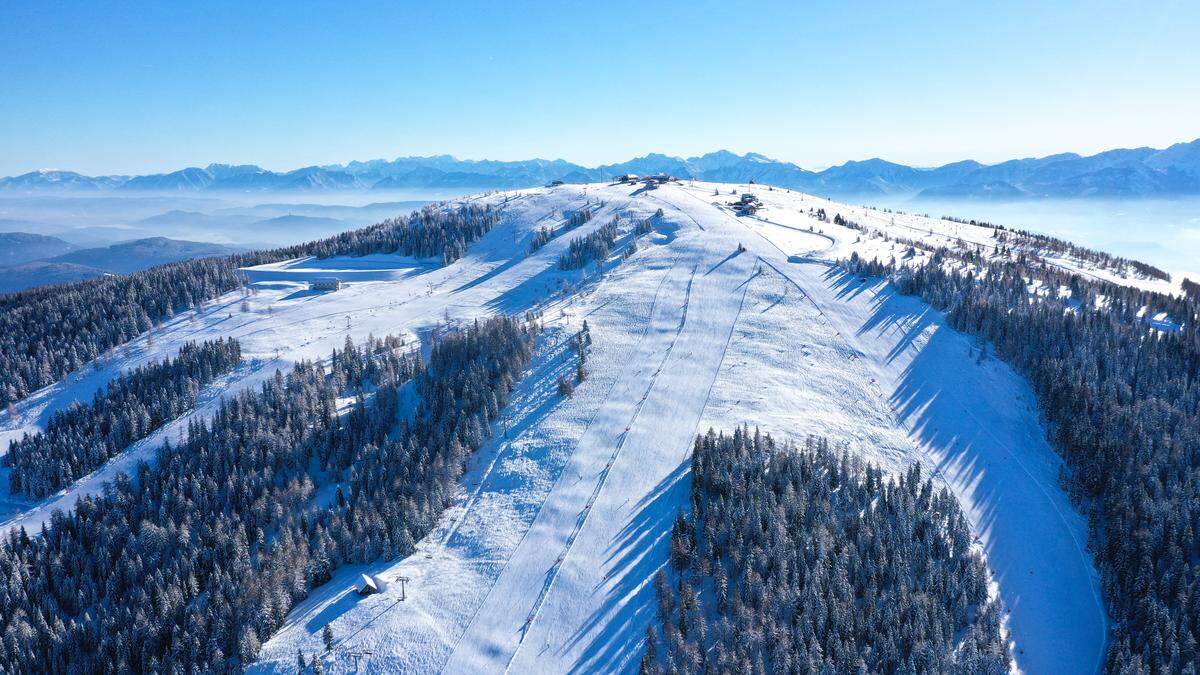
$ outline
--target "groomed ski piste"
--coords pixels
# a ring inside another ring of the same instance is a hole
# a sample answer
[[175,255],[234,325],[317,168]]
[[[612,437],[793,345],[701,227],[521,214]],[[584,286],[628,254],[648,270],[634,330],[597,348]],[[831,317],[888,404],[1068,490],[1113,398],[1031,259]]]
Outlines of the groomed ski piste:
[[[0,520],[35,534],[55,508],[67,508],[181,433],[189,417],[209,415],[221,396],[258,383],[301,359],[324,359],[349,337],[401,335],[422,346],[444,326],[500,313],[541,312],[545,325],[534,360],[488,443],[472,459],[454,504],[410,558],[344,568],[291,612],[283,629],[265,645],[253,672],[294,673],[297,653],[320,654],[327,672],[498,673],[630,672],[637,667],[647,624],[656,614],[651,578],[665,563],[670,525],[688,498],[688,457],[695,434],[747,423],[784,440],[820,435],[894,472],[919,462],[960,499],[1008,612],[1007,626],[1018,668],[1028,673],[1087,673],[1099,671],[1108,626],[1082,520],[1058,485],[1060,461],[1046,441],[1031,390],[1023,380],[916,298],[900,296],[884,281],[851,276],[833,262],[856,252],[868,259],[923,255],[894,240],[817,219],[817,208],[893,237],[939,244],[988,245],[993,230],[944,220],[878,211],[761,186],[673,183],[651,190],[631,185],[569,185],[468,197],[501,210],[501,222],[452,265],[395,256],[295,260],[246,270],[251,294],[231,293],[115,351],[111,357],[31,396],[0,416],[0,448],[132,366],[175,352],[184,342],[232,335],[243,343],[244,365],[205,391],[198,407],[59,494],[31,503],[8,494],[7,476],[0,475]],[[613,254],[603,265],[564,273],[556,263],[570,242],[618,216],[622,230]],[[568,399],[557,394],[556,380],[575,371],[570,340],[586,320],[593,340],[586,379]],[[570,213],[590,205],[596,216],[530,254],[529,241],[540,226],[561,227]],[[749,188],[764,204],[755,216],[737,215],[728,204]],[[1154,285],[1066,259],[1055,263],[1134,285]],[[335,275],[347,283],[337,292],[309,291],[309,279]],[[363,572],[383,581],[382,593],[360,597],[356,585]],[[634,222],[649,218],[653,228],[625,258]],[[321,633],[330,625],[335,649],[326,654]]]

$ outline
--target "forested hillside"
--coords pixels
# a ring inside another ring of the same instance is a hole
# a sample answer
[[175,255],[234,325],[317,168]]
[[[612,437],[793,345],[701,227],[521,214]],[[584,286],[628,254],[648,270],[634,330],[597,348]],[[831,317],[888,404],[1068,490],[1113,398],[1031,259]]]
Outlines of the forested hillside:
[[559,269],[566,270],[581,269],[593,261],[602,261],[607,257],[617,237],[617,229],[615,221],[599,228],[586,236],[574,238],[569,243],[567,251],[559,258]]
[[[1115,673],[1179,673],[1200,660],[1200,397],[1200,306],[1194,296],[1169,297],[1069,274],[1023,258],[986,260],[978,256],[962,258],[942,249],[929,264],[897,276],[901,292],[917,294],[944,312],[954,328],[985,338],[1000,356],[1029,378],[1049,425],[1051,438],[1070,468],[1061,479],[1091,524],[1090,546],[1102,575],[1104,593],[1114,630],[1108,652],[1107,671]],[[1177,323],[1169,330],[1154,330],[1143,318],[1163,311]],[[891,273],[889,265],[852,261],[851,270],[863,274]],[[1032,296],[1029,288],[1070,289],[1066,297],[1055,293]]]
[[[1097,672],[1109,647],[1112,670],[1172,672],[1197,658],[1187,627],[1194,610],[1196,353],[1194,289],[1124,261],[1001,228],[846,205],[766,186],[753,188],[760,211],[739,214],[724,197],[747,187],[671,182],[650,191],[628,184],[563,186],[478,196],[305,246],[158,268],[145,274],[0,297],[0,356],[19,367],[0,371],[10,404],[0,411],[0,453],[13,446],[0,496],[0,672],[211,671],[294,672],[300,663],[377,672],[624,672],[638,668],[651,622],[654,653],[645,668],[664,671],[989,672],[1012,662],[1025,672]],[[249,364],[229,371],[181,364],[217,339]],[[893,271],[862,258],[897,261],[896,285],[922,293],[951,317],[869,275]],[[732,429],[747,419],[787,444],[744,430],[692,444],[702,428]],[[358,598],[350,587],[361,570],[381,579],[378,593]],[[1056,480],[1063,464],[1051,443],[1058,443],[1078,510]],[[310,289],[325,274],[348,281],[335,291]],[[533,320],[548,331],[532,360]]]
[[91,403],[72,407],[51,417],[45,431],[13,442],[3,457],[4,463],[12,468],[10,486],[13,492],[22,492],[34,497],[41,497],[58,490],[93,470],[137,440],[144,438],[167,422],[194,408],[200,389],[236,366],[240,360],[240,346],[235,339],[218,339],[210,342],[185,344],[174,359],[167,358],[135,369],[111,381],[104,390],[97,391]]
[[1010,659],[1001,628],[1002,607],[987,595],[987,573],[955,498],[944,489],[938,490],[915,466],[899,478],[886,479],[881,470],[843,452],[835,452],[824,439],[810,438],[803,448],[777,445],[771,438],[741,427],[731,435],[709,433],[696,438],[692,455],[690,512],[679,515],[671,531],[669,572],[658,572],[658,622],[648,630],[642,673],[993,673],[1007,673]]
[[[187,672],[236,671],[255,658],[261,645],[281,624],[289,609],[342,564],[406,555],[435,522],[461,472],[465,457],[487,437],[489,426],[532,353],[533,327],[515,319],[498,318],[446,334],[434,347],[427,367],[392,338],[334,352],[328,370],[318,363],[302,362],[286,375],[278,373],[257,392],[246,392],[223,403],[210,422],[190,424],[186,442],[164,445],[151,465],[142,464],[135,477],[122,476],[101,495],[82,498],[71,513],[57,513],[41,537],[14,530],[0,548],[0,568],[7,571],[0,587],[0,670],[7,672]],[[398,419],[400,388],[410,381],[420,403],[411,418]],[[339,415],[335,399],[348,395],[357,397],[350,409]]]
[[375,225],[306,244],[250,254],[201,259],[161,266],[126,276],[111,277],[0,296],[0,407],[54,382],[105,352],[151,329],[158,322],[200,305],[242,285],[237,268],[305,256],[362,255],[373,253],[394,253],[422,257],[436,256],[448,263],[464,254],[466,246],[492,228],[499,216],[490,206],[462,205],[454,209],[427,208],[407,216],[387,220]]

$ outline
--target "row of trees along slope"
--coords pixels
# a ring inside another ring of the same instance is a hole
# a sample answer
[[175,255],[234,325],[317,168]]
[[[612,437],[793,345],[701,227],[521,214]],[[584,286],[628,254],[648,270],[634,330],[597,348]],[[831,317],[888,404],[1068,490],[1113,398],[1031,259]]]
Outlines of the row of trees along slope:
[[[246,391],[223,402],[208,423],[190,423],[186,442],[162,445],[153,464],[141,464],[133,478],[121,475],[100,495],[83,497],[69,513],[56,512],[40,537],[30,537],[22,530],[11,532],[0,547],[0,672],[237,672],[256,657],[263,642],[280,627],[289,610],[342,565],[409,555],[446,507],[469,454],[481,444],[532,354],[534,324],[508,318],[496,318],[448,333],[433,346],[427,366],[392,338],[335,351],[328,367],[304,361],[286,375],[279,372],[256,392]],[[400,415],[405,386],[419,403],[409,417]],[[339,415],[336,400],[350,394],[356,398],[349,410]]]
[[1001,628],[1002,609],[998,600],[988,598],[985,562],[971,546],[970,530],[952,494],[935,488],[916,466],[895,479],[884,480],[881,470],[830,448],[826,440],[811,437],[802,448],[776,445],[771,438],[741,427],[731,435],[709,433],[695,439],[691,476],[691,510],[676,519],[670,541],[670,569],[657,576],[658,621],[648,629],[641,673],[1008,673],[1011,659]]
[[22,398],[33,391],[53,383],[112,348],[130,340],[181,311],[192,309],[241,285],[238,268],[305,256],[364,255],[374,253],[395,253],[420,257],[438,257],[447,263],[462,257],[468,246],[498,223],[499,213],[489,205],[466,204],[453,207],[443,205],[427,207],[411,214],[314,242],[272,250],[224,257],[198,259],[160,266],[125,276],[106,277],[65,285],[36,288],[0,297],[0,407]]
[[38,499],[60,489],[94,470],[132,443],[147,436],[195,406],[200,389],[232,369],[241,361],[240,343],[231,338],[184,345],[174,359],[167,357],[132,370],[115,378],[95,394],[91,402],[73,406],[51,416],[44,432],[28,435],[11,443],[2,461],[10,468],[10,489]]
[[[1105,668],[1112,673],[1195,673],[1200,657],[1200,351],[1200,292],[1171,297],[1070,274],[1022,255],[986,259],[977,252],[960,253],[939,249],[927,265],[898,272],[893,265],[851,258],[849,272],[865,275],[893,274],[900,292],[918,295],[943,312],[953,328],[988,340],[998,355],[1029,379],[1046,421],[1049,438],[1065,460],[1064,486],[1090,523],[1089,547],[1096,560],[1113,629]],[[1155,328],[1144,318],[1166,311],[1175,323]],[[1031,288],[1054,289],[1051,293],[1031,293]]]

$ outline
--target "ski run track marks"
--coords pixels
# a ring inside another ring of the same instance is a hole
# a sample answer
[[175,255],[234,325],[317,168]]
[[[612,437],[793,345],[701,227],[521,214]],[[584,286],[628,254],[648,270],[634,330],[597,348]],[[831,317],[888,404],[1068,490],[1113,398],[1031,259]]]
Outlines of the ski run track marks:
[[[110,358],[34,394],[0,417],[0,450],[123,370],[175,351],[186,341],[231,336],[240,339],[247,363],[205,391],[198,407],[59,494],[34,503],[7,493],[7,476],[0,474],[0,523],[36,532],[55,508],[67,508],[186,428],[187,418],[210,415],[221,395],[252,386],[301,359],[324,359],[347,338],[399,334],[424,347],[440,327],[501,313],[541,310],[545,326],[534,360],[487,444],[472,458],[455,502],[410,558],[343,568],[293,610],[251,671],[294,673],[296,653],[323,654],[322,630],[328,623],[335,634],[334,651],[321,657],[328,672],[627,672],[636,670],[646,626],[656,613],[652,577],[665,564],[670,525],[688,499],[688,457],[695,434],[747,423],[784,440],[820,435],[894,472],[918,462],[960,499],[1008,614],[1007,625],[1019,669],[1031,673],[1092,673],[1100,669],[1107,627],[1094,568],[1084,546],[1087,528],[1058,485],[1059,459],[1047,444],[1029,385],[994,358],[976,359],[977,343],[947,327],[940,313],[876,280],[860,280],[832,263],[854,251],[869,258],[902,255],[901,245],[817,220],[808,211],[821,208],[900,238],[987,245],[987,228],[839,204],[799,193],[750,186],[699,184],[644,190],[624,185],[562,186],[468,197],[501,209],[502,222],[452,265],[395,256],[297,260],[249,269],[251,294],[231,293],[117,350]],[[601,267],[562,273],[555,263],[572,238],[592,232],[618,214],[624,219],[616,253]],[[586,379],[567,400],[556,394],[556,379],[575,374],[572,338],[586,320],[593,339]],[[529,240],[540,226],[562,226],[569,211],[604,201],[592,220],[528,254]],[[756,217],[737,217],[725,204],[749,187],[765,205]],[[655,229],[638,240],[638,251],[622,261],[634,220],[651,217]],[[309,292],[307,279],[333,274],[348,281],[338,293]],[[381,578],[383,592],[362,598],[354,592],[361,572]]]

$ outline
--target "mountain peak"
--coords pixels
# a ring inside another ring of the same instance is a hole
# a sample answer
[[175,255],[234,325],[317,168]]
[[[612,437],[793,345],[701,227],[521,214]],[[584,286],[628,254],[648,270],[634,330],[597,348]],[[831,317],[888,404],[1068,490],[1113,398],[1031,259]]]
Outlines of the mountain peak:
[[[755,181],[827,195],[916,194],[926,191],[985,197],[1032,195],[1063,197],[1116,196],[1169,194],[1200,194],[1200,139],[1159,150],[1144,148],[1110,150],[1086,157],[1073,153],[1015,159],[988,166],[968,159],[936,167],[913,167],[876,157],[849,161],[815,173],[756,152],[739,154],[723,148],[686,159],[656,151],[619,163],[589,168],[560,159],[492,160],[464,160],[448,154],[368,160],[321,166],[311,165],[284,172],[268,171],[257,165],[212,163],[205,167],[188,167],[172,172],[131,177],[113,176],[89,177],[70,171],[44,169],[0,180],[0,189],[21,191],[114,189],[175,192],[226,191],[236,192],[431,189],[477,190],[533,187],[558,179],[574,182],[595,182],[617,173],[668,173],[679,177],[720,182]],[[1009,186],[998,191],[993,186]]]

